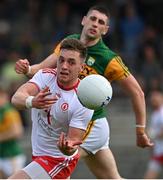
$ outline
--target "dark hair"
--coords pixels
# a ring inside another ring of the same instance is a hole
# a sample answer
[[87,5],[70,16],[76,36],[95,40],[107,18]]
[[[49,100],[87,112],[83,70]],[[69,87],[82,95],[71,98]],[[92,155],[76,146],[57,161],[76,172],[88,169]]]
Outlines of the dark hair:
[[86,47],[80,40],[72,38],[69,38],[65,39],[62,41],[60,49],[63,49],[72,50],[76,51],[80,53],[80,57],[84,59],[85,60],[87,56],[87,49]]
[[108,9],[102,4],[99,4],[91,7],[90,8],[87,13],[87,14],[91,11],[96,10],[100,12],[101,13],[105,14],[108,18],[109,19],[110,18],[110,14]]

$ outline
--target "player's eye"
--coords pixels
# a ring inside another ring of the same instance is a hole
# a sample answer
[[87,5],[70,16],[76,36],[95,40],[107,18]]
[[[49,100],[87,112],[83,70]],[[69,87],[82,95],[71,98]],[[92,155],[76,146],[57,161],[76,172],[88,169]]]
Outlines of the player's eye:
[[97,18],[94,16],[92,16],[91,15],[90,20],[95,21],[96,21]]
[[74,59],[73,59],[69,59],[68,63],[71,65],[77,64],[76,63]]
[[64,58],[61,56],[60,56],[58,61],[59,61],[60,64],[64,62]]
[[99,19],[99,24],[104,25],[105,23],[103,20]]

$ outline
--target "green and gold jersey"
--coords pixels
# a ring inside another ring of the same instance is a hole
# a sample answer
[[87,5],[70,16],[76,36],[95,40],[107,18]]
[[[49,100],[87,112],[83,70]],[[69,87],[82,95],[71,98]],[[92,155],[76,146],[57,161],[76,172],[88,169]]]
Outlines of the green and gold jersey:
[[[101,38],[98,43],[93,46],[87,47],[88,53],[88,54],[85,64],[86,62],[86,64],[83,71],[80,74],[79,78],[82,79],[86,76],[92,74],[98,74],[102,75],[106,78],[107,78],[109,82],[111,82],[115,80],[120,80],[125,78],[129,76],[130,73],[128,69],[124,64],[122,61],[121,57],[119,56],[114,52],[109,49],[105,44]],[[95,111],[93,118],[94,119],[100,118],[106,116],[106,113],[104,108],[102,108],[97,111]],[[80,34],[74,34],[69,36],[66,38],[71,38],[80,39]],[[55,47],[54,53],[58,55],[59,55],[60,47],[60,42],[56,48]]]
[[[0,133],[2,133],[6,131],[9,131],[11,127],[14,123],[21,123],[21,119],[19,113],[9,104],[4,105],[6,106],[0,107]],[[11,139],[9,140],[5,140],[7,141],[0,142],[0,158],[8,157],[12,157],[22,153],[22,150],[19,145],[16,139]]]

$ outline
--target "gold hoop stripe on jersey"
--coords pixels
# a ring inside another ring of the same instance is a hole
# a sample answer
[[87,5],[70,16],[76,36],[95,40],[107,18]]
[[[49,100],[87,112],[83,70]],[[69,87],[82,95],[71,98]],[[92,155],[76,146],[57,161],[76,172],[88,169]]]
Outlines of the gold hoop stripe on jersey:
[[128,69],[124,64],[122,61],[122,59],[118,56],[114,58],[116,59],[116,60],[121,66],[125,72],[124,76],[125,74],[126,78],[130,73]]
[[92,128],[93,128],[95,121],[93,120],[91,120],[88,125],[84,136],[83,138],[83,142],[85,140],[90,133]]

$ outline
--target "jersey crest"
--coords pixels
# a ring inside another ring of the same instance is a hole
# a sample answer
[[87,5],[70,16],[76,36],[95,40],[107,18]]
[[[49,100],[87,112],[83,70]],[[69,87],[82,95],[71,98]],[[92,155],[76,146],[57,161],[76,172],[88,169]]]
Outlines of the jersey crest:
[[67,111],[69,106],[68,103],[63,103],[61,106],[62,111]]
[[93,57],[89,56],[88,61],[87,59],[86,63],[88,66],[92,66],[95,62],[95,59]]

